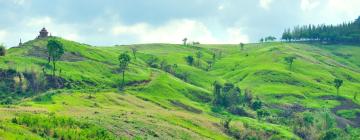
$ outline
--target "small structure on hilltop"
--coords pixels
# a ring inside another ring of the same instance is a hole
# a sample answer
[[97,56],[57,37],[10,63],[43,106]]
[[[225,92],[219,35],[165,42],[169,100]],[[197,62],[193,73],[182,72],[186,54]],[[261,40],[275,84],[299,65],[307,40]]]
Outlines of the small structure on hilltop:
[[20,41],[18,46],[20,46],[18,47],[22,46],[23,42],[22,44],[22,41],[20,37]]
[[40,32],[38,33],[40,33],[38,37],[36,38],[47,38],[49,33],[48,32],[45,28],[46,27],[42,28]]

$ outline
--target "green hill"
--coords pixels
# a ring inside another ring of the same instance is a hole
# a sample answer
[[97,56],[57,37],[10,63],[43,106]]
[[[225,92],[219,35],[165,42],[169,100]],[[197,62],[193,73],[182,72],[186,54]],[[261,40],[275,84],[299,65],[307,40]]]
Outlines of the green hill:
[[[47,60],[46,44],[48,39],[38,39],[27,42],[19,47],[10,48],[5,56],[0,56],[0,103],[0,139],[155,139],[317,139],[333,137],[349,139],[357,139],[360,135],[360,101],[353,97],[360,91],[360,46],[287,43],[273,42],[275,43],[246,44],[243,50],[237,45],[204,45],[188,46],[173,44],[143,44],[106,47],[97,47],[66,40],[60,38],[56,38],[65,46],[65,53],[57,64],[58,68],[57,74],[58,83],[54,85],[50,79],[51,68]],[[241,96],[249,102],[242,101],[235,110],[213,105],[214,96],[213,84],[216,80],[223,84],[230,83],[241,89]],[[121,91],[117,90],[122,78],[118,67],[118,55],[125,52],[131,55],[131,62],[125,76],[126,88]],[[333,83],[334,79],[342,79],[344,83],[338,97]],[[297,57],[290,69],[284,58],[289,56]],[[187,64],[186,56],[193,56],[195,60],[192,65]],[[262,105],[260,111],[253,107],[255,101],[260,101]],[[227,117],[233,118],[228,129],[225,124]],[[136,58],[132,55],[132,47],[137,49]],[[261,117],[261,110],[266,110],[268,114]],[[201,51],[201,58],[196,56]]]

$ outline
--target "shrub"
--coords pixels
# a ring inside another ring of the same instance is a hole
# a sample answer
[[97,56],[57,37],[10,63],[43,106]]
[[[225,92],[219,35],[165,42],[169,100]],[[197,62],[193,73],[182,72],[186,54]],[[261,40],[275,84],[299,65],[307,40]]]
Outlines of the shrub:
[[257,100],[253,102],[251,106],[253,110],[257,110],[262,108],[262,101],[261,100]]
[[270,116],[270,114],[267,110],[263,109],[260,109],[256,111],[258,119],[264,118],[265,117]]
[[6,50],[5,46],[1,45],[0,46],[0,56],[5,56],[6,54]]
[[239,106],[232,106],[228,108],[228,111],[233,114],[241,116],[249,116],[249,115],[243,107]]

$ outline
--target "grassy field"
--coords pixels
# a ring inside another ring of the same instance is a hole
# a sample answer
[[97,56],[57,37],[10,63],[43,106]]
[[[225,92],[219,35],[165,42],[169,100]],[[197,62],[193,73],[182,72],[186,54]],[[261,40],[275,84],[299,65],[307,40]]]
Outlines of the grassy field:
[[[188,46],[173,44],[144,44],[102,47],[97,47],[57,38],[65,45],[65,53],[62,58],[57,64],[61,72],[56,74],[68,82],[68,87],[61,89],[48,89],[40,93],[22,96],[11,104],[0,105],[0,139],[88,139],[96,135],[98,139],[249,139],[304,139],[301,132],[307,127],[311,132],[311,138],[321,139],[334,129],[345,132],[336,133],[337,138],[355,139],[360,138],[360,132],[358,128],[360,123],[360,101],[354,99],[354,95],[360,92],[360,47],[348,45],[333,45],[290,43],[283,43],[279,42],[256,44],[246,44],[243,50],[239,45],[204,45]],[[10,48],[6,56],[0,56],[0,70],[13,69],[20,73],[32,72],[38,75],[42,73],[51,73],[51,68],[47,64],[46,46],[47,39],[37,39],[26,43],[20,47]],[[212,105],[214,81],[227,82],[233,83],[243,91],[251,91],[253,98],[263,102],[264,109],[268,110],[270,114],[267,118],[259,119],[255,111],[247,108],[248,116],[233,115],[222,108],[217,108]],[[123,91],[117,90],[121,80],[121,75],[118,71],[118,54],[126,52],[133,56],[125,77],[127,85]],[[156,57],[158,65],[165,64],[177,67],[171,72],[167,72],[159,68],[149,67],[148,60]],[[304,119],[308,113],[315,119],[310,126],[299,127],[296,121]],[[222,122],[226,117],[231,117],[231,131],[239,132],[239,137],[224,129]],[[333,82],[335,78],[345,80],[338,97]],[[296,57],[291,69],[283,59],[288,56]],[[195,65],[189,65],[184,59],[188,56],[193,56]],[[131,48],[137,48],[136,59],[132,54]],[[198,60],[196,52],[202,52],[202,57]],[[186,74],[186,79],[179,78],[178,74]],[[291,118],[287,118],[282,115],[291,112]],[[212,68],[207,67],[209,60],[213,62]],[[46,120],[43,124],[32,120]],[[329,130],[321,129],[325,124]],[[46,126],[53,129],[39,129]],[[19,121],[28,119],[30,123]],[[59,120],[67,125],[59,125]],[[75,137],[82,134],[87,134],[83,137]],[[325,119],[328,113],[330,119]]]

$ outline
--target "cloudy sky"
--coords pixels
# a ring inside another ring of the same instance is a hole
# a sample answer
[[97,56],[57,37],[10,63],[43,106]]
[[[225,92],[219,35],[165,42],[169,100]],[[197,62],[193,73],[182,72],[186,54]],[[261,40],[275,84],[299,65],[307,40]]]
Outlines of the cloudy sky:
[[142,43],[180,43],[182,38],[186,37],[193,41],[199,41],[202,43],[225,43],[256,42],[260,37],[271,35],[279,37],[285,28],[306,24],[321,24],[325,23],[334,24],[340,23],[344,21],[352,21],[360,15],[360,0],[75,0],[0,0],[0,42],[10,47],[18,44],[20,38],[25,41],[33,39],[37,36],[38,32],[42,27],[46,27],[53,35],[80,42],[95,45],[108,45]]

